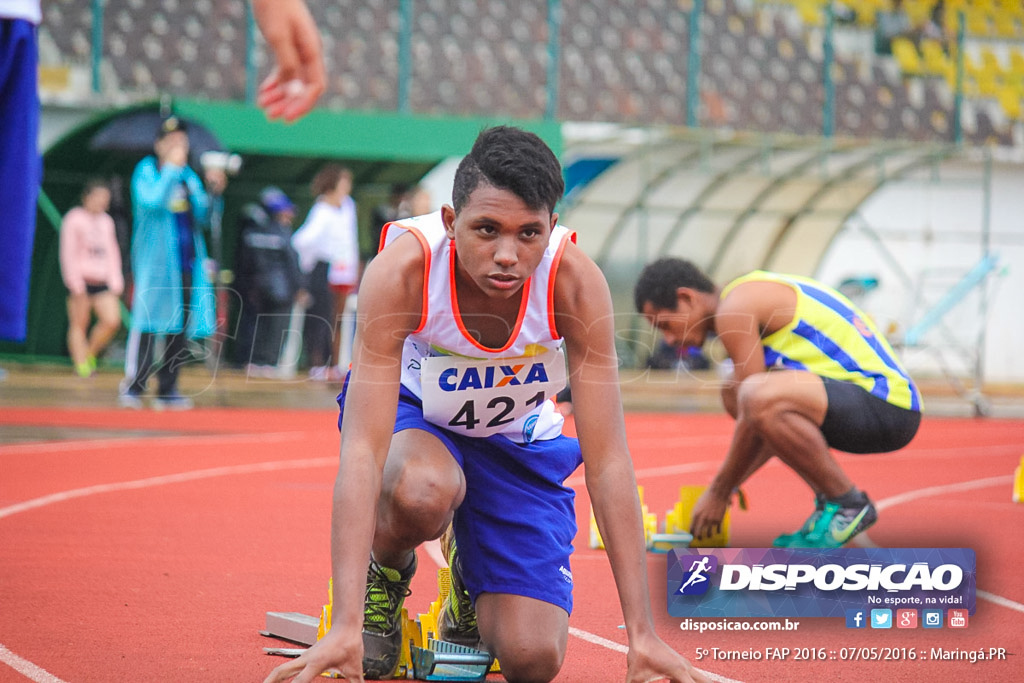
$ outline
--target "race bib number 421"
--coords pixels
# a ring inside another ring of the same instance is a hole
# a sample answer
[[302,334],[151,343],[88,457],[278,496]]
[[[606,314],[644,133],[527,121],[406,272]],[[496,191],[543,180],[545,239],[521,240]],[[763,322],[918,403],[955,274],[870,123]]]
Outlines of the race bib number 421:
[[488,360],[436,355],[423,360],[421,378],[424,418],[442,427],[473,436],[484,437],[499,433],[540,407],[544,401],[558,393],[566,384],[565,358],[560,348],[534,356]]

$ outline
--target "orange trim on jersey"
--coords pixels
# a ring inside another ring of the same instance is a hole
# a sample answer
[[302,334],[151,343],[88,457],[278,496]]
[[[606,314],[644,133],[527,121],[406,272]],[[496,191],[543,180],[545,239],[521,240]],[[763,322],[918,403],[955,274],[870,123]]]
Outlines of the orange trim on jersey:
[[464,337],[477,348],[483,351],[493,353],[505,352],[512,346],[519,335],[529,302],[529,298],[532,280],[532,276],[525,282],[522,292],[522,299],[515,326],[506,343],[503,347],[495,349],[485,346],[476,340],[469,332],[463,322],[457,299],[455,274],[456,266],[456,255],[455,244],[452,239],[449,248],[449,282],[452,313],[458,328]]
[[379,240],[378,249],[377,253],[379,254],[385,247],[389,231],[393,226],[400,227],[394,222],[388,222],[383,226]]
[[557,331],[554,310],[554,299],[556,275],[565,248],[569,241],[576,242],[576,232],[569,232],[564,236],[559,245],[553,258],[549,273],[547,305],[548,307],[548,314],[549,330],[553,340],[558,340],[560,336]]
[[422,331],[427,322],[429,298],[429,284],[432,256],[429,244],[420,230],[414,227],[403,225],[396,222],[392,222],[385,225],[382,231],[379,250],[383,250],[390,228],[400,228],[415,236],[423,249],[424,257],[424,277],[421,318],[417,328],[411,333],[414,334]]

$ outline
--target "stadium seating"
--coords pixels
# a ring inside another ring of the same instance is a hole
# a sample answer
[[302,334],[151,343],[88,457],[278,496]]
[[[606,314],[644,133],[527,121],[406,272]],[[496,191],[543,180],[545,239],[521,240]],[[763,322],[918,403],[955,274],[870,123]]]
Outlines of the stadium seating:
[[[706,127],[818,136],[823,130],[824,84],[820,25],[825,0],[704,0],[700,41],[699,124]],[[541,118],[548,109],[549,40],[548,0],[418,0],[413,5],[407,107],[418,114]],[[555,116],[560,120],[679,125],[686,122],[691,0],[650,0],[632,5],[613,0],[561,0]],[[108,0],[104,3],[101,84],[103,101],[128,101],[164,94],[243,101],[247,92],[246,0]],[[837,53],[831,76],[835,87],[835,133],[840,136],[951,141],[949,109],[957,72],[947,40],[932,37],[917,41],[904,37],[893,42],[893,57]],[[385,0],[340,0],[309,4],[323,36],[329,81],[322,106],[360,110],[393,110],[399,107],[400,3]],[[1005,121],[1018,121],[1024,80],[1024,5],[1018,0],[948,0],[944,14],[949,19],[963,8],[972,34],[984,30],[986,37],[967,45],[966,94],[980,99],[965,122],[967,142],[1013,144],[1013,130]],[[48,73],[89,69],[92,55],[92,4],[74,0],[49,0],[40,29]],[[844,0],[840,29],[870,36],[875,18],[892,7],[892,0]],[[906,0],[903,5],[913,22],[922,22],[933,13],[936,0]],[[267,59],[261,36],[256,37],[253,56],[258,71],[265,74]]]

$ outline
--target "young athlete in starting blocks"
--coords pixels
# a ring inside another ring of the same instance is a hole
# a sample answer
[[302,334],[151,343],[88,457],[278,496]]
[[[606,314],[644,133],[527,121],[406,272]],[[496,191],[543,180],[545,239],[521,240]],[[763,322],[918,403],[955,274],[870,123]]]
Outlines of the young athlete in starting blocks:
[[[299,676],[304,680],[329,669],[351,678],[392,676],[401,652],[401,609],[417,564],[414,548],[454,525],[454,540],[445,547],[453,585],[437,628],[444,641],[484,648],[501,661],[502,675],[510,681],[549,681],[559,673],[565,655],[572,598],[571,548],[576,529],[573,491],[563,481],[585,462],[586,483],[614,575],[629,642],[628,680],[705,681],[705,677],[658,637],[654,628],[648,589],[643,525],[619,397],[611,296],[601,271],[574,243],[572,232],[557,223],[556,205],[564,190],[562,171],[553,153],[537,136],[515,128],[500,127],[483,130],[455,173],[452,203],[436,213],[386,225],[380,252],[367,268],[360,289],[360,310],[351,371],[340,397],[341,453],[334,495],[332,534],[333,613],[331,630],[303,655],[274,669],[267,683]],[[571,382],[577,439],[561,435],[562,417],[551,400],[566,384],[566,361]]]

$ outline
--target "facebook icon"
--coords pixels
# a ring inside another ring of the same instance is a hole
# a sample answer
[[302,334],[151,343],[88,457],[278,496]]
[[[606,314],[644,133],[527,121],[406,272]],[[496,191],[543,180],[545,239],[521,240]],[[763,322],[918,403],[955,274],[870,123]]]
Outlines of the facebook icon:
[[866,611],[862,609],[846,609],[846,628],[866,628],[867,617],[866,616]]

